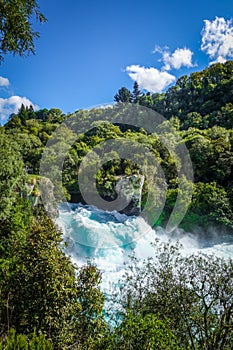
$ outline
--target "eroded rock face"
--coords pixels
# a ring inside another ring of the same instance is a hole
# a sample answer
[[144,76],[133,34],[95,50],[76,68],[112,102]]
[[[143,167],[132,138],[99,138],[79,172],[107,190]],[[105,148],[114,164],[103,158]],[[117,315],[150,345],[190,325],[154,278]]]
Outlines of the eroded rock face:
[[33,179],[33,177],[31,177],[30,181],[27,182],[25,187],[26,189],[26,195],[31,203],[32,206],[43,205],[46,211],[49,215],[52,218],[56,218],[58,215],[58,205],[56,202],[53,191],[54,191],[54,187],[50,179],[36,175]]
[[[106,186],[105,190],[99,194],[105,201],[109,202],[114,201],[118,197],[122,198],[122,203],[128,203],[119,212],[129,215],[139,215],[141,211],[141,206],[142,190],[144,183],[145,179],[144,175],[137,174],[128,176],[123,175],[117,177],[115,185],[111,184],[111,186]],[[81,194],[79,193],[71,193],[71,202],[75,203],[80,202],[86,204]],[[90,190],[87,186],[86,191]],[[89,197],[91,198],[91,193]],[[87,204],[92,204],[91,202]]]
[[129,215],[139,215],[141,211],[141,206],[142,190],[144,183],[145,179],[144,175],[132,175],[130,176],[124,176],[120,177],[117,183],[115,188],[118,195],[119,196],[123,198],[128,203],[127,207],[121,210],[121,212],[126,214]]

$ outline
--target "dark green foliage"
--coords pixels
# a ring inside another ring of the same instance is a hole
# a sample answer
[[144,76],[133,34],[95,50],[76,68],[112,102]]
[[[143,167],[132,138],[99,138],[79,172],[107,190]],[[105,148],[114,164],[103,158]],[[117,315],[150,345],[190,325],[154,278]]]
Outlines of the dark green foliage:
[[13,139],[9,137],[1,130],[0,135],[0,190],[0,222],[4,221],[8,216],[16,198],[17,193],[22,185],[22,181],[24,174],[24,166],[21,155],[17,149],[17,144],[14,143]]
[[[108,326],[104,317],[104,306],[105,298],[100,288],[101,274],[94,264],[89,263],[81,268],[75,268],[63,251],[62,234],[41,207],[32,209],[27,197],[29,185],[34,184],[30,199],[40,196],[38,184],[41,180],[39,173],[41,156],[54,131],[67,117],[57,108],[37,110],[22,105],[18,113],[11,116],[5,127],[0,127],[0,296],[0,349],[69,349],[76,350],[181,349],[232,350],[233,330],[233,262],[206,256],[181,257],[177,247],[155,243],[156,258],[143,263],[135,259],[120,286],[120,292],[113,300],[120,303],[122,313],[116,312],[116,326]],[[171,120],[170,132],[166,131],[168,120],[161,125],[161,131],[174,150],[184,143],[188,148],[193,164],[195,181],[192,200],[182,226],[192,231],[198,226],[221,225],[233,228],[233,207],[232,174],[233,159],[232,100],[232,78],[233,62],[214,65],[204,71],[179,78],[176,85],[163,94],[141,94],[138,85],[134,84],[133,96],[127,88],[120,89],[114,98],[118,102],[135,102],[131,106],[138,108],[140,104],[156,109]],[[59,175],[60,168],[52,165],[55,157],[64,158],[62,190],[68,195],[80,194],[77,178],[80,164],[89,151],[100,146],[102,142],[114,139],[116,147],[110,160],[106,161],[97,172],[94,179],[90,179],[88,167],[96,165],[96,159],[88,161],[84,172],[87,188],[92,180],[96,182],[99,193],[104,197],[115,198],[115,184],[121,176],[143,175],[138,163],[120,157],[121,146],[118,140],[125,146],[129,141],[131,151],[142,163],[146,155],[131,143],[144,145],[156,159],[165,175],[165,182],[157,168],[148,166],[148,170],[158,186],[151,196],[154,200],[151,210],[159,206],[162,192],[166,192],[165,208],[156,224],[166,224],[175,204],[178,194],[182,194],[181,206],[188,200],[187,195],[191,183],[182,176],[183,189],[178,188],[178,171],[179,157],[171,154],[157,134],[152,134],[141,128],[120,123],[124,115],[119,112],[116,124],[111,124],[108,120],[116,110],[110,108],[87,111],[78,111],[69,118],[71,129],[61,126],[47,151],[45,164],[49,175]],[[87,132],[76,135],[72,130],[79,130],[79,124],[88,125],[91,119],[93,127]],[[142,206],[146,204],[149,188],[149,181],[147,177],[143,187]],[[126,110],[133,116],[134,108]],[[175,137],[176,133],[181,137],[178,141]],[[67,142],[73,145],[70,149]]]
[[233,160],[232,145],[232,130],[226,130],[226,128],[214,126],[213,128],[206,130],[200,130],[191,128],[183,134],[187,146],[192,160],[195,174],[195,180],[197,181],[210,182],[215,181],[221,185],[228,187],[232,181],[232,164]]
[[[155,134],[148,134],[145,130],[137,128],[133,129],[126,125],[120,123],[120,115],[118,124],[114,125],[108,122],[108,118],[114,113],[114,109],[105,110],[101,109],[87,111],[78,111],[69,117],[71,121],[73,116],[75,120],[71,124],[73,128],[79,130],[79,122],[88,124],[90,120],[105,120],[101,122],[94,122],[93,128],[85,134],[76,135],[66,128],[61,127],[57,138],[50,149],[50,153],[46,155],[48,174],[55,178],[60,169],[51,166],[56,155],[63,158],[63,154],[67,149],[67,141],[74,140],[73,146],[66,155],[63,167],[63,187],[55,183],[57,191],[55,195],[58,201],[61,197],[59,193],[64,193],[67,199],[74,198],[82,198],[80,192],[78,181],[79,166],[88,152],[106,140],[113,139],[117,140],[121,138],[144,145],[154,154],[164,173],[168,189],[165,209],[157,224],[165,224],[171,212],[176,200],[177,178],[176,159],[170,155],[166,147]],[[182,225],[192,231],[196,223],[206,225],[208,221],[208,213],[212,212],[211,217],[212,222],[225,224],[232,227],[232,221],[230,213],[233,209],[232,202],[228,197],[232,186],[233,142],[233,130],[218,126],[203,130],[199,129],[206,119],[197,112],[189,112],[189,118],[183,121],[176,116],[170,119],[172,130],[180,136],[188,149],[190,154],[194,171],[194,177],[195,183],[216,183],[216,201],[214,212],[212,204],[210,209],[206,200],[202,197],[203,202],[195,201],[195,209],[193,204]],[[54,109],[49,110],[45,109],[35,112],[30,108],[22,106],[18,114],[11,117],[9,121],[4,128],[7,134],[14,139],[18,149],[23,157],[24,164],[27,168],[29,173],[39,174],[40,159],[46,142],[50,140],[52,134],[59,124],[67,118],[60,110]],[[129,176],[140,173],[140,169],[135,162],[124,159],[119,159],[118,151],[112,154],[113,159],[105,164],[97,172],[95,178],[90,179],[88,170],[85,171],[85,180],[88,186],[89,181],[96,181],[99,193],[104,199],[112,200],[116,198],[115,186],[120,176]],[[142,206],[147,202],[148,183],[146,178],[143,189]],[[185,77],[178,80],[177,85],[180,89],[188,84],[189,78]],[[222,189],[224,193],[220,207],[217,198],[218,189]],[[176,147],[173,133],[167,134],[163,135]],[[188,129],[180,132],[179,128],[182,123],[189,123]],[[156,99],[161,102],[165,98],[163,94],[156,94]],[[202,211],[197,208],[205,206],[204,215],[200,215]],[[166,129],[166,122],[160,127]],[[136,150],[137,157],[143,158],[143,155],[139,155]],[[153,96],[148,94],[145,98],[150,98]],[[26,113],[26,120],[21,116]],[[89,161],[88,166],[94,165]]]
[[[62,239],[61,232],[57,229],[52,220],[47,217],[42,209],[38,209],[33,214],[26,200],[21,200],[11,213],[11,220],[0,227],[0,250],[1,254],[0,265],[0,336],[5,337],[11,328],[15,329],[18,334],[23,334],[28,337],[36,330],[43,333],[47,338],[51,340],[56,349],[65,349],[69,347],[76,349],[94,349],[94,345],[100,342],[105,331],[105,322],[103,318],[103,309],[104,297],[99,288],[101,277],[100,273],[94,265],[90,264],[76,271],[70,260],[61,249]],[[21,337],[26,342],[28,338]]]
[[2,343],[0,340],[0,350],[49,350],[53,350],[53,346],[51,341],[46,339],[46,337],[42,334],[41,333],[37,336],[35,332],[33,333],[31,337],[29,337],[25,335],[20,334],[16,334],[15,330],[11,329],[8,336],[6,338]]
[[139,86],[136,80],[133,87],[132,97],[133,97],[132,101],[133,103],[137,103],[139,102],[139,98],[141,94],[141,92],[139,88]]
[[77,334],[75,337],[76,342],[75,345],[75,349],[82,349],[87,350],[96,349],[100,348],[100,344],[103,340],[106,328],[106,324],[103,313],[104,309],[104,303],[105,299],[103,294],[100,290],[100,284],[102,276],[100,272],[95,265],[89,263],[80,270],[77,277],[77,299],[81,307],[81,311],[79,312],[78,317],[76,321],[75,327]]
[[33,31],[31,20],[34,15],[36,20],[41,23],[45,22],[47,20],[44,16],[40,11],[37,2],[34,0],[29,0],[25,1],[19,0],[0,0],[0,5],[0,61],[4,60],[4,55],[11,53],[23,56],[28,53],[35,53],[34,39],[39,37],[39,33]]
[[153,314],[147,314],[144,316],[140,313],[135,315],[129,311],[125,316],[122,321],[121,325],[115,330],[113,338],[114,339],[113,343],[109,349],[118,350],[148,350],[152,349],[157,350],[177,350],[181,349],[178,345],[178,341],[171,330],[168,322],[162,320],[157,317]]
[[233,127],[232,110],[233,65],[233,61],[228,61],[223,64],[220,63],[214,64],[202,71],[193,73],[188,77],[187,75],[180,77],[177,81],[175,85],[168,89],[166,93],[149,95],[145,94],[139,97],[139,103],[155,110],[164,116],[169,119],[175,116],[179,118],[181,122],[181,129],[187,129],[190,127],[196,127],[200,129],[205,129],[213,127],[215,125],[222,126],[229,129]]
[[[134,84],[133,95],[133,102],[137,101],[141,105],[151,108],[160,113],[166,118],[170,120],[175,129],[183,138],[191,156],[194,172],[194,179],[197,184],[195,188],[198,188],[198,183],[204,183],[208,187],[207,183],[216,183],[213,195],[212,205],[208,206],[208,196],[204,195],[200,201],[195,199],[195,193],[191,208],[183,223],[185,227],[191,229],[202,221],[204,226],[208,224],[208,220],[212,220],[216,223],[223,223],[232,227],[232,217],[231,213],[233,209],[231,197],[233,161],[233,154],[232,150],[233,144],[233,108],[232,101],[233,61],[228,61],[223,64],[220,63],[214,64],[200,72],[195,72],[188,76],[186,75],[179,78],[174,86],[168,89],[166,93],[157,94],[144,93],[140,95],[137,84]],[[165,211],[158,222],[160,223],[167,218],[175,202],[177,194],[172,184],[175,177],[174,165],[169,157],[165,158],[163,153],[160,148],[161,164],[168,180],[168,186],[167,201],[165,207]],[[158,152],[158,144],[153,148]],[[216,199],[221,196],[221,203]]]
[[[48,125],[61,123],[65,118],[65,116],[60,109],[52,108],[50,110],[46,109],[47,108],[36,111],[35,112],[32,106],[26,106],[26,107],[22,104],[17,114],[12,114],[9,118],[8,122],[5,124],[5,128],[8,129],[20,128],[22,130],[27,130],[29,125],[31,124],[30,120],[34,121],[34,122],[37,126],[37,128],[41,129],[44,127],[44,123],[48,122]],[[53,130],[54,132],[54,126],[53,128],[52,132]]]
[[114,101],[119,102],[125,103],[129,103],[132,102],[132,95],[131,93],[127,88],[123,87],[122,88],[118,90],[118,92],[114,97]]
[[231,204],[226,192],[222,187],[216,185],[216,183],[200,183],[195,184],[193,196],[192,203],[187,214],[187,222],[190,214],[192,218],[194,215],[198,221],[207,227],[208,225],[217,223],[225,225],[233,228],[233,213]]
[[[233,320],[232,316],[233,300],[233,261],[218,258],[213,256],[197,255],[182,258],[178,247],[167,244],[162,244],[156,241],[154,245],[156,258],[141,262],[134,258],[132,265],[128,269],[124,280],[120,282],[121,292],[120,303],[125,308],[126,318],[131,314],[140,321],[147,316],[150,320],[151,315],[166,323],[168,328],[173,332],[180,346],[185,349],[222,350],[232,349],[233,333]],[[131,320],[129,333],[134,326],[133,318]],[[133,340],[133,335],[129,338]]]
[[56,228],[50,219],[40,212],[31,221],[30,225],[24,231],[24,237],[15,235],[15,246],[11,248],[11,254],[8,259],[2,262],[2,278],[0,283],[1,301],[1,310],[0,314],[1,330],[3,332],[12,327],[16,329],[18,333],[27,334],[32,333],[35,328],[44,332],[58,344],[61,336],[67,338],[71,321],[72,313],[76,313],[79,308],[79,303],[71,305],[70,300],[74,299],[76,294],[76,289],[74,269],[68,259],[60,249],[61,235]]

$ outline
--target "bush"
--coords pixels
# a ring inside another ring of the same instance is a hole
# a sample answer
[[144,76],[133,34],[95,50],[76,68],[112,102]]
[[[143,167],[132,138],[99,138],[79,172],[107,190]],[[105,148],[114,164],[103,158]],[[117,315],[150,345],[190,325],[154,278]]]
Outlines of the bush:
[[41,334],[37,335],[35,331],[31,337],[21,334],[16,334],[16,333],[15,329],[11,329],[8,335],[4,340],[0,341],[0,350],[49,350],[53,350],[53,346],[50,340],[46,339],[45,335]]

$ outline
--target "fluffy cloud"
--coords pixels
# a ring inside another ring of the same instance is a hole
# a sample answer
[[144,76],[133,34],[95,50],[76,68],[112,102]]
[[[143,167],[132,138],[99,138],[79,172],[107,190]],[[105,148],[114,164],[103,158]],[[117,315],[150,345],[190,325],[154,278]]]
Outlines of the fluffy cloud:
[[159,71],[158,69],[151,67],[150,68],[146,68],[142,66],[136,65],[131,65],[126,68],[126,71],[132,80],[137,81],[140,87],[140,88],[145,89],[153,93],[157,92],[161,92],[163,90],[173,82],[176,80],[175,76],[163,71]]
[[34,105],[29,99],[25,97],[15,96],[11,96],[11,97],[4,99],[5,98],[0,98],[0,121],[1,119],[4,123],[6,120],[8,116],[13,113],[17,113],[22,104],[26,105],[24,106],[28,106],[32,105],[36,111],[37,108],[38,110],[38,106]]
[[171,70],[172,68],[176,69],[180,69],[182,66],[189,67],[193,67],[192,59],[193,53],[190,49],[184,48],[178,48],[171,54],[166,46],[164,49],[159,48],[161,47],[156,47],[154,51],[154,52],[158,52],[162,54],[162,59],[160,60],[164,63],[163,70]]
[[202,39],[201,50],[205,52],[209,55],[211,59],[215,61],[210,63],[219,62],[223,63],[229,58],[233,58],[233,31],[232,20],[226,20],[223,18],[216,17],[214,21],[204,20],[204,27],[202,31]]
[[6,78],[0,76],[0,86],[5,87],[9,86],[10,84],[9,80]]

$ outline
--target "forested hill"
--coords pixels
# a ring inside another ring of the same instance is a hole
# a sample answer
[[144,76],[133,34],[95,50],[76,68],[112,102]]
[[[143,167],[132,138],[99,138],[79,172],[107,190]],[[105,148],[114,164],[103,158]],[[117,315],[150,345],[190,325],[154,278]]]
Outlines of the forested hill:
[[[220,223],[233,228],[233,179],[232,175],[233,161],[233,61],[229,61],[224,64],[214,64],[200,72],[193,73],[189,76],[183,76],[165,93],[157,94],[141,93],[136,82],[132,92],[125,88],[121,88],[115,96],[115,102],[131,102],[137,105],[144,105],[159,112],[172,122],[173,128],[179,135],[188,149],[190,154],[194,170],[194,179],[195,183],[192,203],[182,224],[185,229],[191,230],[198,225],[206,225]],[[176,178],[177,173],[174,161],[156,135],[149,133],[144,130],[130,130],[127,126],[109,123],[106,119],[106,109],[79,110],[69,116],[64,114],[60,110],[55,108],[36,111],[22,105],[18,113],[10,116],[9,121],[0,129],[2,140],[5,136],[21,154],[25,166],[32,175],[38,175],[42,153],[47,142],[56,128],[65,120],[73,116],[77,127],[79,122],[95,118],[106,121],[94,128],[92,132],[85,134],[80,134],[65,160],[63,170],[63,185],[68,199],[79,198],[78,169],[84,156],[94,147],[109,138],[123,138],[141,143],[151,149],[154,153],[165,174],[167,186],[167,196],[164,211],[157,224],[161,224],[166,221],[174,205],[178,191]],[[99,192],[105,198],[112,199],[116,198],[115,185],[119,177],[140,174],[139,166],[130,161],[121,159],[108,162],[96,175],[96,180]],[[145,181],[142,198],[142,206],[146,202],[149,184]],[[65,142],[71,137],[66,130],[59,137]],[[109,114],[114,113],[113,109],[109,109]],[[34,194],[38,194],[39,190],[35,189]],[[88,184],[88,173],[86,178]]]
[[[220,63],[214,64],[200,72],[194,72],[189,76],[185,75],[179,78],[174,86],[170,87],[165,93],[157,93],[153,94],[147,93],[141,93],[137,85],[132,93],[125,87],[121,88],[115,96],[116,102],[135,102],[147,107],[151,108],[160,113],[168,119],[175,118],[179,118],[180,129],[187,129],[193,127],[200,129],[206,129],[215,126],[221,126],[227,129],[233,128],[233,61],[228,61],[223,64]],[[66,117],[59,109],[53,108],[49,110],[47,108],[34,112],[32,107],[28,108],[22,107],[19,113],[11,115],[6,126],[8,128],[25,126],[26,120],[34,119],[39,121],[56,123],[60,123]]]
[[181,129],[187,129],[190,127],[195,127],[201,129],[206,129],[216,125],[226,128],[233,128],[233,61],[228,61],[224,64],[218,63],[210,66],[202,71],[193,73],[189,76],[185,75],[179,78],[174,86],[170,87],[165,93],[157,93],[153,94],[147,93],[141,94],[138,88],[131,94],[129,91],[125,90],[122,97],[124,102],[128,102],[137,100],[139,104],[152,108],[164,116],[169,119],[176,117],[180,120]]

